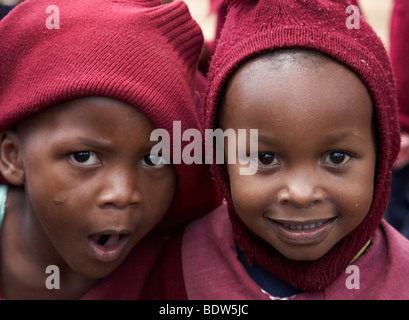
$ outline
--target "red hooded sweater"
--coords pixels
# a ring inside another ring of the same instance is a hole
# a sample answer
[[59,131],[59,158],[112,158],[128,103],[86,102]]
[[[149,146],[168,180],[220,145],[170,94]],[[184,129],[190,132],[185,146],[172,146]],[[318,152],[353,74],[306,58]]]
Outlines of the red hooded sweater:
[[[352,3],[346,0],[323,1],[289,0],[276,1],[266,0],[253,0],[239,1],[231,0],[226,2],[228,13],[210,68],[205,104],[206,110],[206,128],[215,128],[215,121],[224,87],[232,74],[240,65],[257,55],[283,48],[300,48],[319,51],[350,68],[366,86],[371,96],[377,117],[378,141],[378,155],[372,206],[363,221],[321,258],[313,261],[294,261],[285,257],[248,228],[240,219],[235,209],[230,193],[228,176],[224,165],[212,164],[212,171],[221,192],[226,200],[226,204],[207,216],[191,224],[183,234],[173,240],[164,251],[156,266],[156,271],[149,281],[143,298],[196,299],[270,299],[264,287],[257,286],[236,256],[243,254],[251,264],[256,264],[266,273],[286,284],[298,289],[297,294],[281,297],[303,299],[408,299],[409,295],[408,285],[409,241],[388,225],[382,218],[388,202],[392,166],[399,150],[400,140],[395,84],[388,56],[382,42],[361,15],[359,19],[360,27],[356,29],[346,28],[347,8]],[[361,290],[350,290],[346,285],[346,273],[352,260],[361,270]],[[366,277],[372,272],[378,276]],[[371,238],[371,246],[366,247]]]

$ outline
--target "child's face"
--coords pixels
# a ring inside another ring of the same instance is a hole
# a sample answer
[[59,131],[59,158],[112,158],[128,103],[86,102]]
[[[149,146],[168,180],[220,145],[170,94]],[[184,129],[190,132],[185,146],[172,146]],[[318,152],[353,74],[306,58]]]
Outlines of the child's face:
[[238,214],[247,226],[286,257],[295,260],[315,260],[327,253],[335,244],[359,225],[369,211],[372,202],[376,159],[376,140],[374,135],[372,102],[366,88],[357,76],[336,62],[325,60],[318,66],[309,67],[290,63],[274,69],[267,60],[257,59],[247,64],[234,75],[227,90],[220,117],[221,129],[258,129],[259,140],[258,153],[253,160],[258,162],[258,173],[248,176],[239,174],[240,164],[228,164],[232,198]]
[[70,268],[90,278],[101,278],[115,269],[123,260],[137,242],[156,226],[170,206],[176,187],[176,173],[172,165],[154,165],[149,156],[151,147],[158,142],[150,142],[150,134],[155,128],[145,115],[130,105],[105,98],[95,98],[76,99],[45,110],[19,125],[17,132],[21,139],[21,158],[24,165],[28,209],[31,214],[36,237],[44,249],[49,248],[62,261],[54,261],[57,266],[62,267],[59,263],[67,263]]

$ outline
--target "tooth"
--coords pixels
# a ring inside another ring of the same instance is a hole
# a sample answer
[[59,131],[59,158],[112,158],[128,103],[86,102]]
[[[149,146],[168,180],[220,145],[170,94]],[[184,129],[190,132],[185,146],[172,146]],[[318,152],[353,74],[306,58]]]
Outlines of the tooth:
[[308,230],[317,228],[323,225],[325,223],[323,222],[318,222],[318,223],[304,224],[306,225],[300,224],[295,225],[291,224],[283,224],[283,226],[292,230]]

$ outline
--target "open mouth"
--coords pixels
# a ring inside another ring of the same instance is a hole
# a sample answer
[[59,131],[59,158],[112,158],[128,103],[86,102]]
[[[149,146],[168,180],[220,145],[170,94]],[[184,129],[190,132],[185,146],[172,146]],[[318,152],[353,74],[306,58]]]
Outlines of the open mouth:
[[317,228],[323,225],[325,223],[323,222],[319,222],[315,223],[299,224],[289,224],[283,223],[284,226],[289,229],[294,230],[309,230]]
[[88,237],[89,242],[90,253],[93,257],[99,261],[104,262],[111,262],[119,258],[126,249],[128,241],[130,237],[130,233],[106,232],[102,232],[104,233],[94,234]]
[[104,248],[109,248],[113,247],[119,243],[126,235],[124,234],[101,234],[99,235],[95,235],[91,236],[91,239],[96,243],[101,246],[106,247]]
[[296,244],[311,244],[316,243],[322,241],[326,238],[328,234],[335,222],[337,218],[333,218],[329,219],[325,219],[312,221],[299,222],[291,221],[280,221],[268,219],[274,227],[277,232],[277,235],[285,242]]

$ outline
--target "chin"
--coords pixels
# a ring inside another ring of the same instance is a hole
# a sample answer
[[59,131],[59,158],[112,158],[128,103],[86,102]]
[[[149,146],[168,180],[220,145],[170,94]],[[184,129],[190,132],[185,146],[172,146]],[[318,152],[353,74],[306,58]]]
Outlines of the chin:
[[77,273],[86,278],[96,280],[104,278],[110,274],[118,268],[119,264],[117,263],[112,263],[100,264],[98,263],[97,265],[93,264],[92,266],[73,269]]

